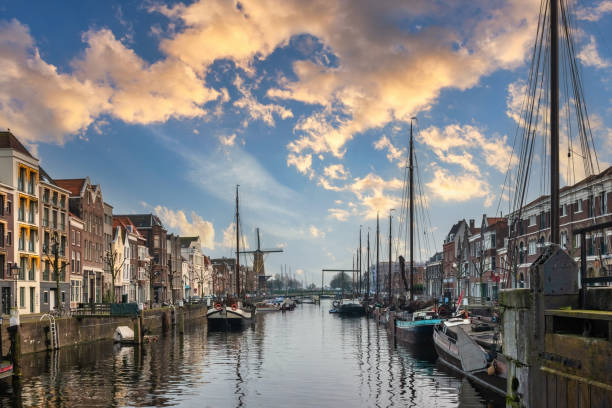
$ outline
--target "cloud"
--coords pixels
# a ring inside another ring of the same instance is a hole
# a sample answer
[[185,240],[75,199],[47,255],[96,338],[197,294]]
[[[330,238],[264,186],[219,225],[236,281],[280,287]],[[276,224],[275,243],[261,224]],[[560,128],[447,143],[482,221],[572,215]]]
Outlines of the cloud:
[[[161,58],[149,63],[107,29],[92,29],[82,36],[86,49],[71,62],[73,73],[62,73],[54,66],[43,61],[27,29],[16,21],[2,24],[0,36],[0,96],[2,103],[0,121],[8,123],[29,141],[63,141],[66,136],[83,132],[104,114],[128,123],[145,124],[164,122],[172,118],[196,118],[209,116],[206,104],[218,101],[211,114],[221,115],[220,105],[228,101],[228,91],[214,89],[205,82],[214,61],[229,60],[251,79],[258,74],[256,64],[276,50],[287,46],[296,35],[309,35],[322,50],[314,56],[294,62],[292,75],[278,79],[265,93],[270,99],[300,101],[313,107],[313,112],[305,114],[293,127],[297,138],[287,145],[289,151],[297,155],[330,153],[339,158],[345,153],[347,142],[366,130],[379,128],[393,121],[406,121],[417,112],[429,109],[444,89],[467,89],[478,84],[481,77],[500,69],[512,69],[522,64],[531,41],[538,14],[538,3],[531,0],[515,0],[492,5],[484,0],[463,4],[442,4],[425,0],[407,2],[394,0],[380,4],[366,1],[318,0],[307,4],[298,0],[245,0],[238,3],[224,0],[200,0],[188,5],[181,3],[169,6],[149,2],[147,10],[167,17],[166,27],[154,27]],[[280,104],[262,104],[240,80],[237,87],[242,96],[233,105],[245,110],[249,119],[273,125],[275,116],[290,118],[294,113]],[[415,30],[410,27],[421,22],[423,16],[434,16],[427,25]]]
[[602,0],[597,6],[593,7],[583,7],[576,10],[576,15],[578,19],[592,21],[594,22],[599,20],[606,14],[612,11],[612,0]]
[[186,236],[199,236],[203,247],[210,249],[214,249],[215,245],[214,240],[215,232],[213,224],[209,221],[205,220],[192,210],[190,216],[191,220],[188,219],[185,213],[181,210],[174,211],[164,206],[159,205],[154,208],[154,212],[161,220],[165,226],[176,231],[181,235]]
[[333,218],[339,221],[346,221],[350,215],[350,213],[346,210],[338,208],[331,208],[329,209],[328,210],[329,214],[329,218]]
[[486,208],[492,205],[494,197],[491,193],[489,184],[484,180],[470,174],[455,175],[443,168],[436,168],[433,180],[426,184],[431,193],[445,201],[451,201],[462,202],[471,200],[477,198],[484,198]]
[[[235,222],[232,222],[227,228],[223,230],[223,241],[217,245],[219,245],[224,248],[228,248],[234,250],[236,246],[236,235]],[[247,250],[250,248],[248,240],[242,230],[241,235],[242,239],[240,243],[241,250]]]
[[309,228],[309,231],[312,237],[319,238],[325,238],[325,234],[326,235],[324,231],[322,231],[313,225],[312,224]]
[[231,135],[220,135],[218,138],[220,143],[224,146],[230,147],[235,145],[236,134],[235,133]]
[[65,141],[66,135],[81,133],[94,123],[97,117],[110,108],[111,89],[87,79],[81,80],[70,75],[60,73],[56,66],[46,63],[42,58],[27,27],[15,20],[7,22],[0,22],[0,124],[11,129],[21,140],[28,142],[52,142],[61,144]]
[[459,165],[466,171],[475,175],[481,175],[479,163],[483,158],[486,165],[494,168],[500,172],[505,172],[512,157],[512,149],[507,143],[507,137],[492,136],[488,137],[477,126],[453,124],[442,128],[431,126],[421,131],[417,137],[419,142],[429,147],[435,153],[439,160],[445,163]]
[[312,169],[312,154],[303,155],[289,154],[287,157],[287,166],[295,166],[298,171],[312,179],[314,175],[314,171]]
[[324,175],[330,179],[335,180],[346,180],[350,173],[346,170],[342,164],[335,164],[324,167]]
[[292,118],[293,114],[290,110],[275,104],[263,104],[257,101],[248,88],[243,84],[243,80],[237,75],[235,79],[234,84],[239,92],[241,93],[242,97],[236,100],[233,105],[241,109],[245,109],[252,120],[261,120],[269,126],[274,126],[275,124],[274,115],[278,115],[283,119]]
[[403,153],[403,151],[394,146],[391,142],[387,137],[383,135],[380,139],[374,142],[373,145],[376,150],[381,150],[386,149],[388,150],[386,158],[391,162],[396,161],[400,162],[399,165],[403,165],[400,160]]
[[[324,189],[339,192],[352,192],[362,207],[358,211],[354,203],[349,202],[348,206],[354,209],[356,214],[362,215],[367,219],[371,219],[375,218],[378,212],[385,212],[400,205],[401,198],[387,192],[400,190],[404,187],[402,180],[395,178],[387,180],[374,173],[370,173],[363,177],[357,177],[341,186],[333,185],[329,180],[322,176],[319,179],[319,183]],[[346,214],[340,209],[330,209],[330,216],[340,220]]]
[[588,44],[579,52],[577,56],[584,65],[600,69],[610,67],[610,62],[602,58],[598,53],[597,48],[596,41],[594,36],[590,36],[590,40]]

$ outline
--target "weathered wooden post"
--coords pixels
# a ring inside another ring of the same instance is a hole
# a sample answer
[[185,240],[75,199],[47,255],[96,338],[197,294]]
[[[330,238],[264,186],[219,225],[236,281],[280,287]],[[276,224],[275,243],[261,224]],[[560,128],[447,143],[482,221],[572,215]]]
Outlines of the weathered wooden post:
[[20,325],[13,325],[8,328],[9,332],[11,341],[10,354],[13,365],[13,376],[21,376],[21,369],[20,365],[21,353],[21,342]]
[[184,327],[185,315],[184,317],[185,310],[184,305],[182,299],[180,302],[179,300],[178,320],[178,327],[179,333],[180,335],[184,334]]

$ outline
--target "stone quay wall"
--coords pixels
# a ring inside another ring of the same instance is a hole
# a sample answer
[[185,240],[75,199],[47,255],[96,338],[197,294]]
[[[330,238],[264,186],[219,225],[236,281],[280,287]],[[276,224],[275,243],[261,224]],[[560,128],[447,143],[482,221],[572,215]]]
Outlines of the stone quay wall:
[[[138,317],[107,316],[93,316],[89,317],[72,317],[56,318],[56,323],[58,335],[59,347],[78,345],[96,341],[113,339],[115,329],[119,326],[127,326],[133,329],[137,325]],[[168,307],[144,310],[143,321],[143,330],[145,334],[162,332],[170,329],[174,324],[178,324],[181,319],[184,323],[191,320],[193,324],[196,319],[201,319],[202,325],[205,321],[207,307],[203,305],[186,305],[182,308],[176,308]],[[19,329],[21,340],[21,354],[33,353],[47,350],[49,346],[49,319],[32,319],[22,320]],[[9,352],[11,344],[7,321],[2,324],[1,334],[2,342],[2,354],[5,355]]]

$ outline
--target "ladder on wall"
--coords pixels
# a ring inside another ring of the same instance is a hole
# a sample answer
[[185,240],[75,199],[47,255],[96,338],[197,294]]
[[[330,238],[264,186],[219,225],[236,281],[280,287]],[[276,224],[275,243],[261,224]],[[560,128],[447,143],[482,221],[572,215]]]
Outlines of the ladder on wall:
[[55,317],[49,314],[45,314],[41,316],[40,320],[41,322],[44,318],[48,318],[49,322],[50,346],[50,350],[55,350],[59,348],[59,342],[57,329]]

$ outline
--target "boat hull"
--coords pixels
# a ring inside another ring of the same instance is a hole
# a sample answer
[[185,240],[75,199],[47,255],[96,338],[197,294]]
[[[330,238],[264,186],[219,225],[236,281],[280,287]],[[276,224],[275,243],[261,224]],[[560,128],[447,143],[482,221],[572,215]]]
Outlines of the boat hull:
[[215,330],[238,329],[249,325],[252,321],[252,314],[248,312],[239,309],[235,310],[230,309],[224,310],[225,309],[208,311],[207,316],[208,329]]
[[395,335],[397,340],[402,343],[418,345],[426,345],[433,346],[433,330],[435,323],[431,324],[426,324],[415,326],[409,326],[403,327],[398,325],[399,322],[396,322]]

